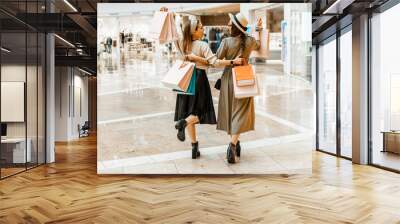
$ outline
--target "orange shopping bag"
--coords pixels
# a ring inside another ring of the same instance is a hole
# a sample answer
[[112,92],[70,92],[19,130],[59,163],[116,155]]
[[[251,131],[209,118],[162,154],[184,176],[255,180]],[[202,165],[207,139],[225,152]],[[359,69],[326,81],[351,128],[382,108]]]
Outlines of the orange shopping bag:
[[[232,69],[232,76],[233,80],[234,94],[235,98],[242,98],[253,97],[259,95],[259,89],[257,80],[257,76],[255,74],[253,66],[249,65],[253,71],[254,77],[254,84],[250,85],[242,86],[238,86],[237,81],[237,75],[236,73],[237,69]],[[239,67],[235,67],[233,68],[244,67],[242,66],[237,66]]]
[[232,67],[235,72],[235,82],[236,82],[238,86],[243,86],[254,85],[255,81],[255,77],[254,70],[252,65],[248,64],[248,65]]

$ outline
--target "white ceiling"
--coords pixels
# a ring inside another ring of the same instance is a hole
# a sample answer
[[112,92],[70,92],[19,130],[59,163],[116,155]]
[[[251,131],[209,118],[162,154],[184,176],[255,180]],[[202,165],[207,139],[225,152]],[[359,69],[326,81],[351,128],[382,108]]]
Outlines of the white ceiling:
[[152,15],[156,9],[157,11],[162,7],[167,7],[170,11],[179,12],[184,12],[196,15],[214,15],[220,13],[235,12],[240,10],[240,4],[236,3],[98,3],[97,7],[98,11],[98,16],[119,16],[136,15],[140,14],[145,15]]

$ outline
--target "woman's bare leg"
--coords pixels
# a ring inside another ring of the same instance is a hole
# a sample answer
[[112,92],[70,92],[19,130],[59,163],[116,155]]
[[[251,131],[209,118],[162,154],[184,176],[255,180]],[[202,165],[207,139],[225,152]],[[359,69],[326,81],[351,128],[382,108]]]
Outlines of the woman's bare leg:
[[190,136],[191,140],[192,143],[196,143],[197,142],[196,135],[196,130],[195,125],[196,124],[192,123],[187,125],[188,135]]
[[185,120],[186,120],[187,124],[195,124],[199,122],[198,116],[193,115],[189,115]]
[[231,144],[232,142],[235,146],[236,145],[239,139],[240,135],[238,134],[234,134],[236,135],[231,135]]

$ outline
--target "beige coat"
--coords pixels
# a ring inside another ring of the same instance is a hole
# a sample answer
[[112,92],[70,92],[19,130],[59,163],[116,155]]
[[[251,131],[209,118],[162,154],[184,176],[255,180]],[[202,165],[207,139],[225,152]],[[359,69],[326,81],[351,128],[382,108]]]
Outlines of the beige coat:
[[[217,129],[225,131],[229,134],[238,134],[253,130],[255,125],[255,120],[254,101],[253,97],[238,99],[234,97],[232,75],[232,66],[226,66],[221,77],[221,85],[218,108]],[[243,50],[240,50],[241,37],[231,37],[223,39],[219,48],[216,54],[218,59],[223,59],[232,60],[240,55],[244,58],[248,59],[252,50],[257,50],[260,46],[260,42],[255,40],[253,37],[248,36],[245,42],[245,46]]]

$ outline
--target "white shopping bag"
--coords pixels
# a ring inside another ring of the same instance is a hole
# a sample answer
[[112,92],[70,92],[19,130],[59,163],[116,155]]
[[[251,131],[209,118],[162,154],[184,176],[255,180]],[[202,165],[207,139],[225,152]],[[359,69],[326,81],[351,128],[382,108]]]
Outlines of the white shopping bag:
[[179,90],[185,92],[186,92],[190,82],[194,67],[195,67],[195,63],[189,62],[184,62],[180,60],[178,60],[171,68],[163,79],[162,81],[163,85],[169,88]]

